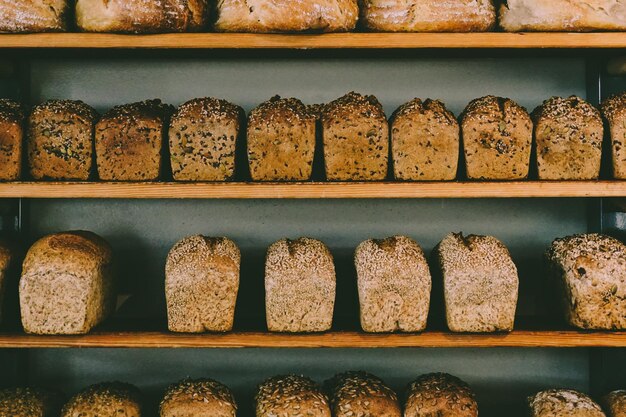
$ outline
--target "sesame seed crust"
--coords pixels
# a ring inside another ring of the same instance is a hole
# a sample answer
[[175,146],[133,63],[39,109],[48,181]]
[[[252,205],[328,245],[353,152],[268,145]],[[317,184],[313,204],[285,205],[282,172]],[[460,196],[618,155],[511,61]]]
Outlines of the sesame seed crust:
[[175,110],[173,106],[165,104],[159,99],[152,99],[154,100],[149,100],[116,106],[109,110],[103,115],[102,120],[133,121],[140,119],[156,119],[162,122],[167,121],[174,112]]
[[61,417],[94,417],[112,415],[126,417],[141,417],[141,393],[138,388],[130,384],[119,382],[110,382],[93,385],[88,387],[71,398],[64,406],[62,412]]
[[404,417],[429,417],[435,415],[445,417],[478,417],[478,405],[475,398],[475,395],[467,383],[456,377],[445,373],[433,373],[420,376],[417,380],[409,384],[405,409]]
[[608,417],[626,417],[626,390],[619,390],[611,392],[602,398],[602,406],[606,411]]
[[21,103],[8,99],[0,99],[0,122],[5,123],[19,124],[23,123],[25,116],[25,112],[24,108]]
[[19,180],[22,172],[22,163],[23,145],[25,134],[25,110],[21,104],[15,101],[6,99],[0,99],[0,181],[12,181]]
[[58,415],[60,405],[59,396],[52,392],[36,388],[26,387],[13,388],[0,390],[0,417],[54,417]]
[[601,111],[604,117],[611,123],[618,117],[623,117],[626,113],[626,92],[622,92],[622,93],[612,96],[603,101],[600,106]]
[[314,381],[307,377],[295,375],[286,375],[284,376],[277,376],[269,378],[259,385],[255,398],[256,408],[256,417],[274,417],[278,416],[283,417],[330,417],[331,413],[328,399],[321,389]]
[[336,375],[325,384],[331,394],[330,399],[332,414],[336,417],[400,417],[401,413],[400,407],[396,393],[387,386],[380,378],[366,372],[358,371],[350,371]]
[[626,179],[626,92],[607,98],[601,105],[601,110],[603,115],[606,120],[610,133],[612,168],[614,179]]
[[193,415],[200,417],[208,416],[221,417],[236,417],[237,406],[233,395],[230,389],[221,383],[211,379],[204,378],[202,379],[186,379],[170,386],[167,390],[163,399],[160,404],[160,417],[180,417]]
[[50,114],[63,115],[71,115],[79,118],[86,123],[93,124],[99,116],[97,111],[87,104],[79,100],[49,100],[38,105],[34,106],[31,112],[31,118],[45,117]]
[[552,389],[539,392],[533,396],[528,398],[528,402],[531,413],[531,417],[606,417],[600,406],[596,403],[587,395],[577,391],[561,389]]

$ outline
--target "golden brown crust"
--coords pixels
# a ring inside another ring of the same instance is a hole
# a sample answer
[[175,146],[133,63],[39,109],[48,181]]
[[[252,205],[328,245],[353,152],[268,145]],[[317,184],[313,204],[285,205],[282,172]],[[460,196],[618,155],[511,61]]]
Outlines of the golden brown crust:
[[200,416],[229,417],[236,417],[237,406],[232,393],[228,387],[212,379],[205,378],[195,380],[187,379],[172,385],[168,388],[163,399],[160,404],[160,417]]
[[270,417],[274,416],[291,417],[295,417],[304,415],[312,417],[330,417],[331,415],[328,399],[319,386],[311,379],[303,376],[291,375],[277,376],[268,379],[259,385],[257,393],[255,397],[256,409],[256,417]]
[[65,31],[67,28],[67,18],[70,13],[70,8],[71,2],[68,0],[42,0],[32,1],[0,0],[0,33],[4,32],[11,33],[46,32],[54,32]]
[[404,417],[428,417],[432,416],[457,417],[478,417],[478,407],[474,393],[467,384],[458,378],[448,374],[440,373],[423,375],[409,385],[406,404],[405,408]]
[[0,99],[0,181],[14,181],[20,179],[22,168],[22,160],[23,144],[25,133],[24,123],[25,117],[24,107],[20,103],[10,100],[4,99]]
[[61,417],[104,416],[121,414],[125,417],[141,417],[142,410],[142,395],[138,388],[130,384],[118,382],[113,382],[109,383],[103,383],[90,386],[74,396],[64,405],[62,412]]
[[366,372],[355,372],[351,371],[336,375],[326,383],[327,391],[331,393],[330,400],[332,415],[336,417],[351,417],[355,416],[370,417],[401,417],[401,410],[396,393],[391,389],[379,378]]
[[583,393],[577,391],[564,389],[550,389],[538,393],[528,399],[531,417],[606,417],[599,405],[594,402],[590,397]]
[[603,115],[606,120],[609,131],[611,147],[612,170],[614,178],[619,179],[626,179],[626,92],[619,94],[611,97],[602,102],[600,107]]

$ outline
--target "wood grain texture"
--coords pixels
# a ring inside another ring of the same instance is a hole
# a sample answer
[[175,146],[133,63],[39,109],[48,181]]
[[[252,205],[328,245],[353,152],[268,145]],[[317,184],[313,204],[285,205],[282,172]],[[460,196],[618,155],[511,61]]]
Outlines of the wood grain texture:
[[615,48],[626,48],[626,33],[610,33],[350,33],[328,34],[252,34],[230,33],[202,33],[143,35],[96,34],[82,33],[6,34],[0,35],[0,48],[89,48],[98,49],[115,48],[130,49],[134,48],[161,49],[339,49],[343,48],[360,49],[384,49],[481,48],[511,49],[526,48],[546,49],[563,48],[590,48],[594,49]]

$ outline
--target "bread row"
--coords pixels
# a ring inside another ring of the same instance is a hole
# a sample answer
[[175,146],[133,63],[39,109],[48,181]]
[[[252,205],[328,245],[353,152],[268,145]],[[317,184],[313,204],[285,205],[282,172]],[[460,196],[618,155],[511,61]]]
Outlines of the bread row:
[[23,1],[1,0],[0,5],[0,32],[30,32],[78,30],[88,32],[154,33],[163,32],[195,32],[213,29],[222,32],[342,32],[354,30],[360,17],[360,27],[366,30],[386,32],[480,32],[494,30],[498,19],[500,28],[506,31],[561,31],[626,30],[626,5],[616,0],[594,0],[592,4],[581,0],[509,0],[495,5],[492,0],[303,0],[296,2],[285,0],[258,0],[251,2],[240,0],[218,0],[214,16],[212,12],[212,3],[206,0],[146,0],[131,2],[124,0],[76,0],[76,4],[69,0],[41,0]]
[[[334,376],[321,386],[308,377],[296,375],[275,376],[267,379],[258,386],[254,400],[256,417],[332,417],[364,417],[368,416],[387,417],[478,417],[478,406],[475,394],[467,383],[456,377],[441,372],[422,375],[408,385],[403,406],[399,402],[398,396],[383,380],[372,374],[360,371],[348,371]],[[145,414],[145,402],[139,389],[131,384],[115,382],[92,385],[72,397],[62,406],[61,396],[57,393],[35,388],[17,388],[0,390],[0,417],[81,417],[85,416],[104,417],[140,417]],[[160,403],[159,417],[236,417],[238,408],[234,395],[228,387],[212,379],[183,380],[168,387]],[[587,395],[573,390],[561,389],[549,389],[528,398],[528,416],[533,417],[623,417],[626,412],[626,390],[613,391],[602,398],[602,407]]]
[[[443,181],[457,178],[460,149],[467,178],[479,180],[517,180],[529,177],[533,145],[537,152],[532,162],[540,180],[596,180],[600,174],[604,134],[603,115],[609,129],[613,178],[626,180],[626,93],[607,99],[601,106],[602,113],[579,97],[551,97],[531,114],[510,99],[488,96],[471,101],[458,120],[440,101],[414,99],[397,109],[388,122],[381,104],[374,96],[364,96],[353,92],[327,104],[307,106],[297,99],[275,97],[253,109],[245,122],[243,109],[224,100],[209,98],[191,100],[177,109],[154,100],[114,107],[100,118],[94,109],[81,101],[53,100],[35,106],[27,118],[20,104],[9,100],[0,101],[0,180],[17,180],[21,177],[22,149],[24,141],[31,175],[35,180],[88,180],[95,165],[99,179],[107,181],[152,181],[160,179],[167,167],[177,181],[225,181],[246,167],[254,181],[305,181],[311,179],[320,136],[326,177],[329,181],[384,180],[392,170],[394,179],[408,181]],[[237,153],[246,148],[248,167],[238,166]]]
[[[419,332],[426,328],[430,307],[433,282],[441,283],[447,326],[452,332],[482,332],[511,331],[514,325],[519,283],[517,268],[504,244],[492,236],[448,234],[434,250],[430,268],[420,244],[405,236],[367,240],[357,247],[355,257],[361,328],[367,332]],[[19,295],[22,325],[27,333],[44,334],[85,334],[113,313],[115,304],[115,285],[112,250],[105,240],[90,232],[68,232],[45,236],[31,247],[24,260],[19,285]],[[165,267],[165,290],[169,331],[191,333],[232,331],[240,278],[241,252],[231,239],[191,236],[180,241],[170,250]],[[626,246],[614,238],[595,234],[577,235],[555,240],[547,253],[550,281],[556,288],[562,310],[569,324],[584,329],[626,329]],[[265,305],[267,329],[276,332],[323,332],[331,329],[336,297],[336,273],[332,253],[321,241],[309,238],[294,240],[282,239],[268,248],[265,266]]]

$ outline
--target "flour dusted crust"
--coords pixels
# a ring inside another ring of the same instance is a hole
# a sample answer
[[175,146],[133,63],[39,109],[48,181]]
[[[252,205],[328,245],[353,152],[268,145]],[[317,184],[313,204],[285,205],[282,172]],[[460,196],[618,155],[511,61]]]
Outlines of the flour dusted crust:
[[626,390],[618,390],[610,393],[603,397],[602,401],[602,405],[606,412],[608,417],[626,417]]
[[56,393],[38,388],[23,387],[17,388],[0,389],[0,417],[57,417],[61,406],[60,399]]
[[618,179],[626,179],[626,92],[617,95],[609,98],[601,104],[601,111],[607,123],[609,130],[613,178]]
[[391,32],[482,32],[491,30],[496,25],[496,12],[492,0],[401,0],[361,0],[361,18],[364,27],[372,31]]
[[626,329],[626,245],[614,238],[597,234],[581,234],[555,240],[547,253],[551,274],[559,289],[565,316],[571,325],[586,329]]
[[210,8],[206,0],[76,0],[76,24],[79,30],[90,32],[152,33],[167,32],[193,32],[205,29],[208,24]]
[[599,405],[594,402],[590,397],[582,393],[573,390],[559,389],[553,389],[540,392],[528,399],[531,417],[606,417]]
[[212,379],[204,378],[195,380],[187,379],[172,385],[168,388],[164,397],[160,404],[160,417],[236,417],[237,406],[232,393],[228,387]]
[[0,181],[12,181],[20,179],[22,168],[22,160],[23,142],[25,135],[24,122],[25,116],[23,107],[20,103],[6,99],[0,99]]
[[217,11],[218,15],[215,27],[216,31],[231,32],[342,32],[349,31],[355,28],[359,12],[357,0],[217,0]]
[[118,382],[96,384],[88,387],[71,398],[64,406],[62,412],[61,417],[98,417],[103,416],[138,417],[142,417],[142,395],[138,388],[130,384]]
[[331,412],[327,396],[317,384],[309,378],[303,376],[293,375],[286,375],[284,376],[277,376],[269,378],[259,385],[255,398],[256,410],[256,417],[298,417],[302,416],[313,417],[331,417]]
[[621,0],[507,0],[499,7],[499,24],[504,30],[512,32],[525,31],[594,31],[598,30],[615,31],[626,30],[626,4]]
[[364,372],[349,371],[336,375],[326,383],[330,397],[332,415],[336,417],[352,417],[356,416],[367,417],[401,417],[401,410],[396,393],[391,389],[377,376]]
[[466,383],[458,378],[448,374],[442,373],[435,373],[423,375],[409,385],[404,413],[404,417],[430,417],[434,416],[449,417],[478,417],[478,407],[474,393]]
[[67,18],[70,11],[71,2],[68,0],[0,0],[0,33],[17,33],[40,32],[58,32],[67,30]]

